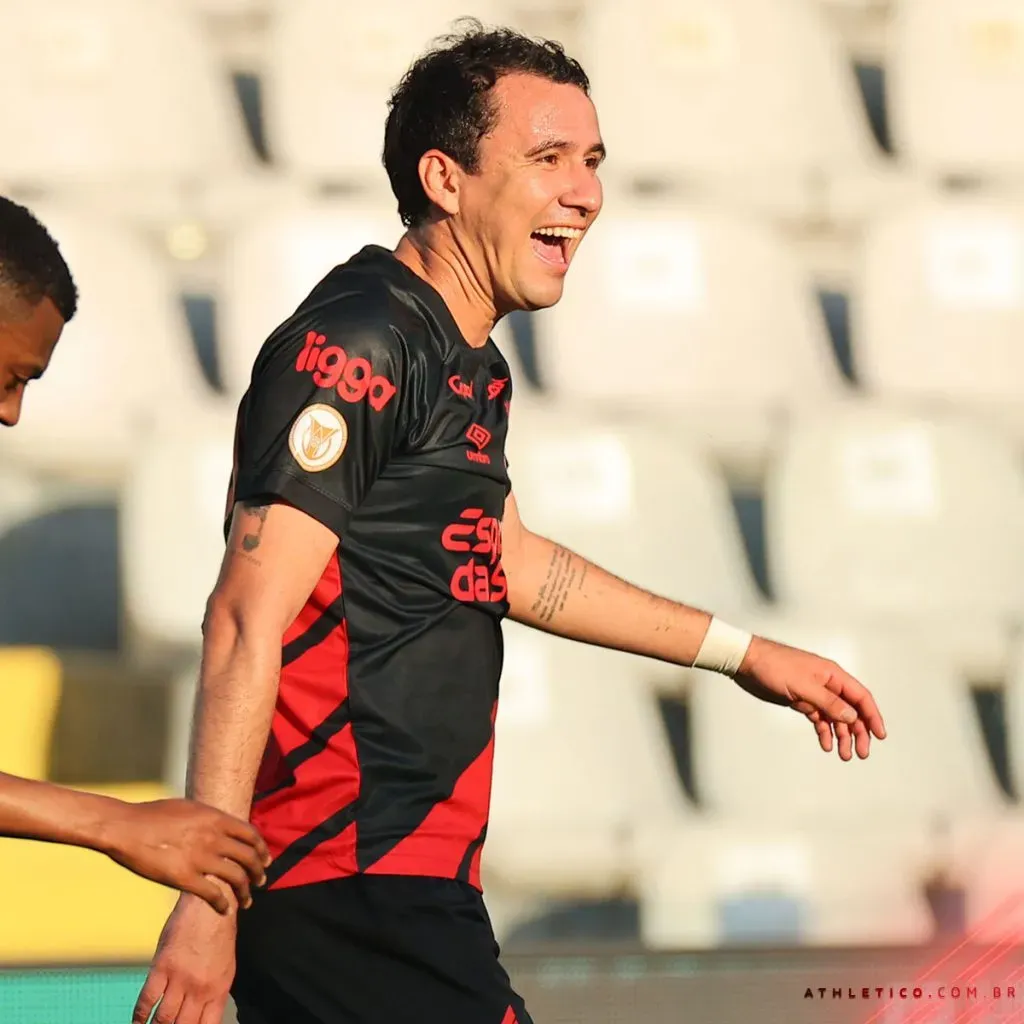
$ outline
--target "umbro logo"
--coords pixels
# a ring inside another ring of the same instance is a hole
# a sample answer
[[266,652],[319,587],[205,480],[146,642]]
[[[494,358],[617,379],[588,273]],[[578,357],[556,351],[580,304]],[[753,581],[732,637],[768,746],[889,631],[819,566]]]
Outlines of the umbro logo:
[[483,451],[490,443],[492,439],[491,432],[479,424],[473,424],[467,429],[466,436],[470,443],[476,447],[476,451],[467,450],[466,455],[469,460],[480,464],[489,465],[491,460],[489,456]]

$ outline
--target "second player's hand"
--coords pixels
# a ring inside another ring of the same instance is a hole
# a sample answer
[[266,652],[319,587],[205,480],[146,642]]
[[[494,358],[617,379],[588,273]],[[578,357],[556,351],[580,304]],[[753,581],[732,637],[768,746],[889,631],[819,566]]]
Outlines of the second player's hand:
[[815,727],[822,750],[831,753],[835,737],[840,758],[849,762],[855,750],[860,759],[868,758],[872,736],[884,740],[886,733],[882,716],[869,690],[835,663],[813,654],[756,636],[751,643],[735,682],[759,699],[790,707],[807,717]]
[[140,804],[118,803],[104,821],[103,850],[118,863],[149,879],[199,896],[222,915],[231,912],[236,903],[245,908],[251,901],[251,885],[262,885],[270,856],[262,837],[251,825],[206,805],[184,800],[162,800]]
[[147,1024],[155,1008],[152,1024],[221,1024],[235,972],[235,941],[237,920],[234,914],[224,916],[216,914],[203,902],[187,894],[182,896],[163,929],[151,967],[133,1013],[132,1024]]

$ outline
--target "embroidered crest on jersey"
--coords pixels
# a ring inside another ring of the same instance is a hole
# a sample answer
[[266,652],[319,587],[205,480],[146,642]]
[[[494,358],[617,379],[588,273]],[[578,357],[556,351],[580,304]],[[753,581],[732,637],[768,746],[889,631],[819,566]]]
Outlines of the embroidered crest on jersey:
[[335,464],[343,453],[348,441],[348,427],[340,413],[329,405],[317,404],[308,407],[296,418],[289,435],[290,450],[297,463],[307,472],[322,472]]

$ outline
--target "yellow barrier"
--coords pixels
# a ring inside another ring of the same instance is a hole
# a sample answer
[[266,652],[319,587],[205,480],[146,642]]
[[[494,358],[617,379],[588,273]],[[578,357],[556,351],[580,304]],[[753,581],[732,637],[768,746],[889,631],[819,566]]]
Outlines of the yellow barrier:
[[[176,896],[172,891],[137,877],[97,852],[26,840],[0,839],[0,964],[57,963],[143,962],[149,959]],[[52,652],[35,649],[0,649],[0,769],[29,778],[45,778],[53,726],[59,703],[62,683],[60,662]],[[143,784],[77,787],[134,803],[172,796],[162,784]]]

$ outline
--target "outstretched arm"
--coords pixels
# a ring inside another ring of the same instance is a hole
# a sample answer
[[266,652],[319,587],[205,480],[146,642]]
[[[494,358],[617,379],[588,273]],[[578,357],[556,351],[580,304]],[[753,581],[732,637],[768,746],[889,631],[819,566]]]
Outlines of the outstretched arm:
[[510,618],[523,624],[567,638],[681,665],[713,669],[731,675],[739,685],[760,699],[791,707],[810,718],[824,750],[831,751],[834,732],[842,759],[851,759],[854,746],[860,758],[868,756],[871,735],[884,739],[884,722],[869,691],[836,664],[806,652],[738,631],[716,620],[711,613],[671,601],[624,581],[559,544],[529,531],[522,523],[513,493],[506,502],[502,528],[503,564],[509,585]]
[[250,885],[261,884],[270,856],[262,839],[252,825],[210,808],[182,800],[167,800],[137,804],[0,773],[0,832],[1,836],[37,840],[92,849],[103,853],[143,877],[197,895],[222,914],[232,907],[226,891],[215,879],[233,887],[239,905],[250,903]]

